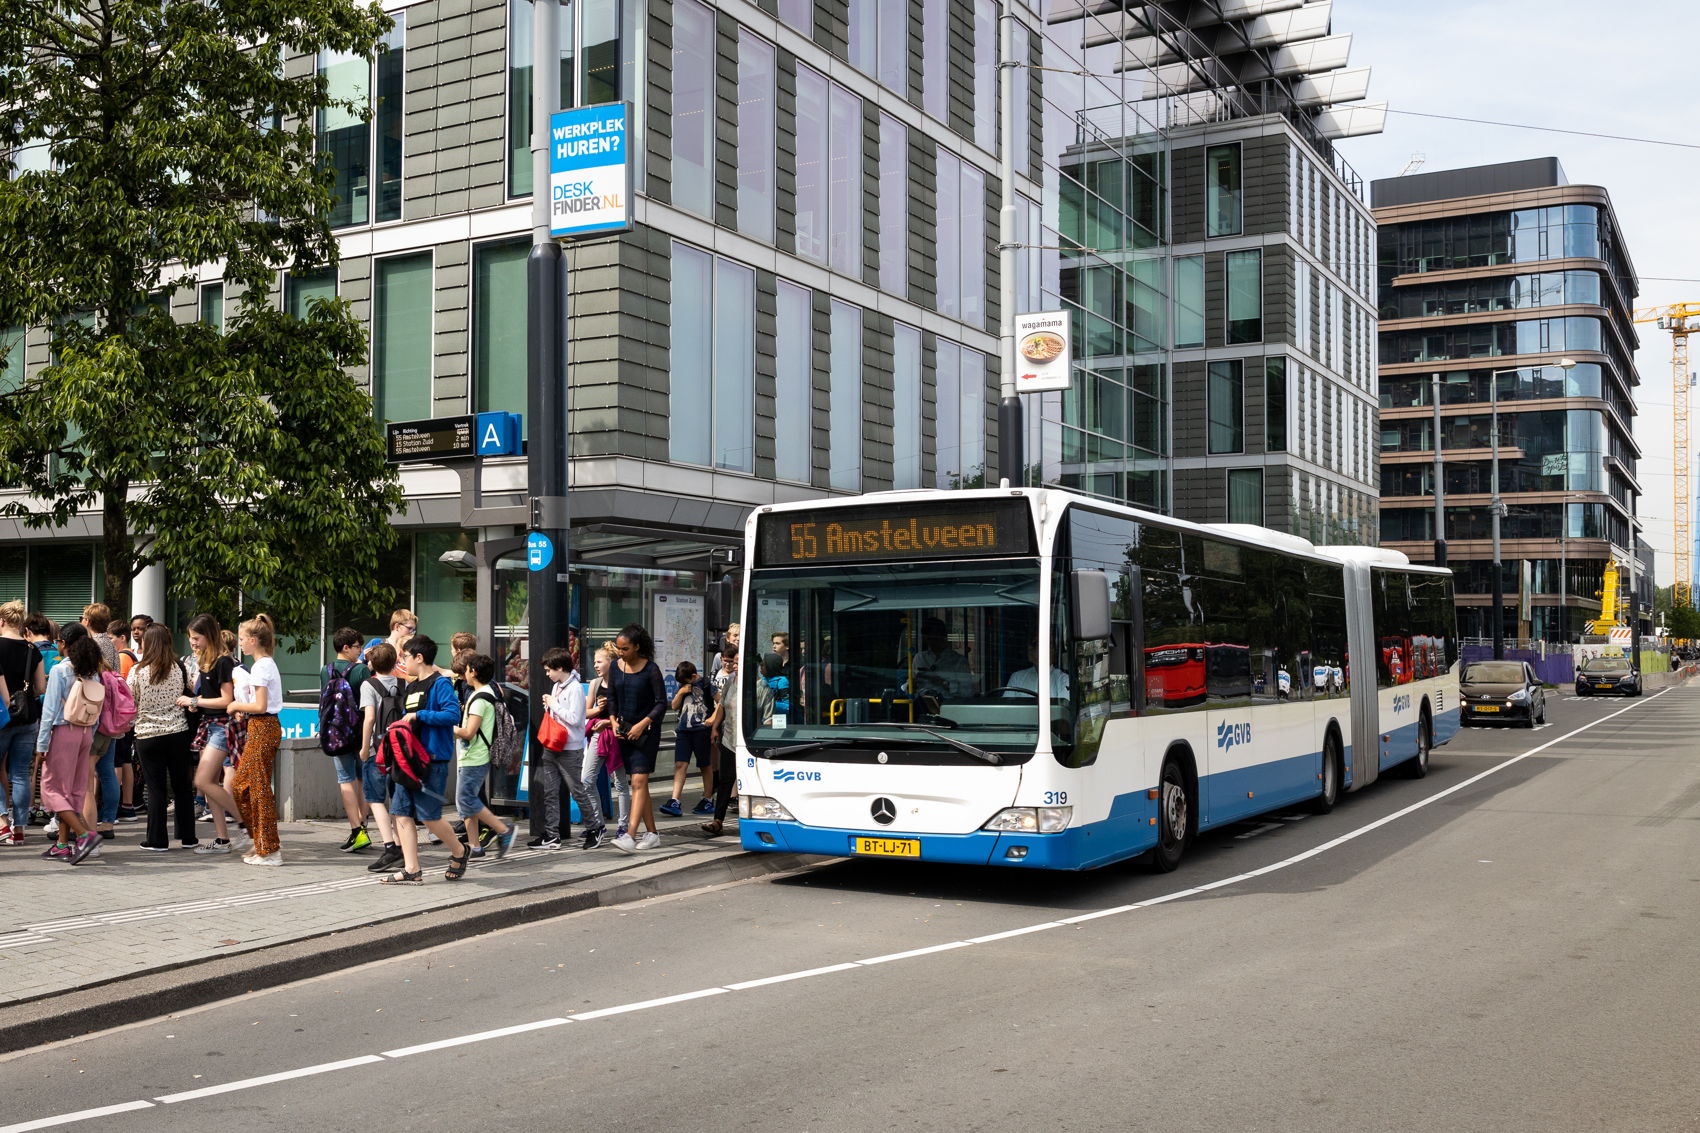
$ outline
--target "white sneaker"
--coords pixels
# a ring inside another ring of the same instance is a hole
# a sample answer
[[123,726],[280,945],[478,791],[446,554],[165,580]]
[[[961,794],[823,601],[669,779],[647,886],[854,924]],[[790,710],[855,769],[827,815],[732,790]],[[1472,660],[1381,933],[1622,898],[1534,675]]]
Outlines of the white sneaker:
[[227,854],[233,852],[233,845],[227,840],[209,840],[193,848],[193,853],[200,855]]
[[639,844],[627,833],[623,833],[612,839],[611,845],[622,852],[629,854],[636,852]]
[[56,816],[49,819],[44,828],[44,833],[50,835],[56,835],[59,829],[59,821]]
[[647,831],[636,841],[636,850],[648,850],[658,848],[662,842],[658,833],[654,831]]
[[280,849],[267,855],[251,855],[243,858],[247,864],[259,866],[281,866],[283,861]]
[[252,853],[254,846],[252,839],[246,836],[240,836],[231,840],[231,846],[233,851],[242,854],[246,856]]

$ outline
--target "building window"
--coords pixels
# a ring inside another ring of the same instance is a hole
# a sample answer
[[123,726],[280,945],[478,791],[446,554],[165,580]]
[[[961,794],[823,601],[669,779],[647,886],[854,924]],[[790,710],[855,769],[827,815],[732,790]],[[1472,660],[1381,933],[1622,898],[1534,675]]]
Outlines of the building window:
[[670,457],[673,461],[745,472],[753,471],[754,319],[754,270],[676,242],[673,249],[670,415]]
[[777,286],[775,411],[775,479],[807,483],[811,478],[811,422],[813,318],[812,294],[808,289],[780,280]]
[[900,95],[907,94],[908,8],[907,0],[848,0],[848,58],[852,65],[875,78],[884,86]]
[[1205,281],[1204,256],[1197,255],[1174,258],[1175,328],[1175,344],[1176,348],[1199,347],[1204,346],[1205,330]]
[[935,487],[954,489],[982,486],[985,472],[985,372],[983,355],[941,339],[937,344],[935,383]]
[[715,17],[710,10],[694,0],[681,0],[673,6],[674,26],[672,60],[672,204],[706,216],[712,216],[714,200],[715,102]]
[[809,68],[799,65],[797,79],[796,253],[859,278],[861,274],[862,231],[861,216],[862,191],[862,101]]
[[985,177],[981,171],[948,152],[940,150],[937,163],[936,264],[937,309],[941,313],[980,328],[985,324],[986,248]]
[[922,339],[919,329],[897,323],[894,328],[893,381],[892,488],[905,489],[922,487]]
[[999,91],[999,51],[998,34],[999,0],[975,0],[974,19],[974,141],[981,148],[995,153],[999,151],[998,95]]
[[0,326],[0,389],[10,391],[21,387],[25,376],[25,329],[22,325]]
[[305,273],[290,272],[285,281],[285,311],[295,319],[304,319],[308,317],[310,301],[315,298],[335,299],[337,295],[337,276],[334,267]]
[[923,0],[922,19],[923,58],[922,63],[922,104],[927,114],[942,122],[947,122],[949,114],[949,65],[951,41],[949,11],[949,0]]
[[859,491],[861,486],[861,451],[863,408],[862,385],[862,313],[860,308],[834,300],[831,305],[830,323],[829,466],[829,485],[836,489]]
[[879,123],[879,286],[884,291],[902,297],[907,295],[908,241],[908,219],[911,205],[908,178],[908,131],[902,124],[882,112]]
[[1212,455],[1244,452],[1244,414],[1243,361],[1235,359],[1209,362],[1207,385],[1208,451]]
[[472,375],[474,409],[478,412],[499,411],[523,413],[527,410],[529,381],[527,319],[529,297],[527,267],[531,245],[529,241],[511,241],[474,247],[473,260],[472,330]]
[[198,321],[211,328],[218,334],[222,334],[224,329],[224,286],[221,281],[202,286],[199,290],[199,304]]
[[433,296],[433,260],[430,252],[376,261],[373,294],[372,368],[376,413],[381,421],[425,420],[432,416]]
[[578,0],[580,9],[578,42],[579,82],[577,105],[592,106],[619,100],[622,96],[621,69],[621,39],[622,5],[620,0]]
[[1226,253],[1226,342],[1230,345],[1258,342],[1262,339],[1262,310],[1261,249]]
[[[509,0],[508,157],[508,196],[525,196],[531,193],[532,167],[531,142],[533,91],[532,79],[534,55],[533,26],[534,12],[532,0]],[[559,53],[559,108],[567,109],[575,106],[574,62],[573,53],[575,8],[570,0],[561,3],[557,26]]]
[[1266,358],[1265,372],[1265,449],[1269,452],[1282,452],[1287,450],[1288,409],[1288,391],[1287,360],[1283,355]]
[[1260,525],[1264,524],[1263,487],[1264,474],[1262,468],[1228,468],[1226,475],[1226,522]]
[[1243,225],[1241,185],[1241,146],[1236,143],[1210,147],[1206,150],[1207,196],[1207,236],[1213,237],[1240,234]]
[[774,236],[775,187],[774,180],[775,146],[775,49],[771,43],[740,29],[738,64],[738,115],[737,226],[739,231],[765,243],[772,243]]
[[403,98],[405,11],[393,13],[394,23],[374,61],[330,50],[319,54],[318,73],[326,83],[329,97],[371,108],[371,120],[340,107],[328,106],[319,111],[316,143],[320,160],[335,173],[334,200],[330,218],[332,228],[402,219]]
[[812,38],[813,33],[812,22],[814,0],[779,0],[778,7],[781,22],[799,32],[806,38]]
[[833,269],[859,278],[862,273],[863,245],[862,204],[863,200],[862,101],[836,84],[830,87],[830,184],[829,261]]

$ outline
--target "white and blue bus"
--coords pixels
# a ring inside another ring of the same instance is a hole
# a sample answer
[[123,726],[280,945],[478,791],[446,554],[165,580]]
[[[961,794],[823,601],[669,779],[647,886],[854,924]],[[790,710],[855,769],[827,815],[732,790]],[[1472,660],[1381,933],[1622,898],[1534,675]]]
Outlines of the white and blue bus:
[[1198,832],[1301,803],[1322,811],[1392,768],[1423,776],[1432,750],[1458,730],[1458,652],[1451,572],[1412,564],[1395,551],[1323,547],[1257,526],[1192,524],[1054,489],[895,492],[758,508],[748,520],[740,666],[740,834],[745,849],[1081,870],[1147,854],[1157,870],[1173,869]]

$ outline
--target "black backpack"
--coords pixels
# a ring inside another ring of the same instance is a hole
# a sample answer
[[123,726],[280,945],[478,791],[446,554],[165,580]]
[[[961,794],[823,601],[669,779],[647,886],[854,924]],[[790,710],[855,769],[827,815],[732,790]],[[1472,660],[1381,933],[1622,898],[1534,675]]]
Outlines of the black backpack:
[[407,682],[397,678],[394,692],[386,692],[382,681],[377,674],[367,676],[366,683],[374,685],[378,699],[372,734],[375,747],[386,734],[390,726],[401,719],[406,714],[405,703]]

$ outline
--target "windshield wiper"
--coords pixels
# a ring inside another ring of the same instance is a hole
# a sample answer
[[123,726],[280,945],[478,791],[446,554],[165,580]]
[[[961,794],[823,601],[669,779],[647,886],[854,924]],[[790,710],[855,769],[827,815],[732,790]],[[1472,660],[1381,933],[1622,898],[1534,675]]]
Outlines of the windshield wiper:
[[811,741],[782,747],[772,748],[756,752],[758,756],[771,759],[811,753],[842,743],[844,741]]
[[1004,759],[1000,754],[988,751],[948,735],[929,726],[910,722],[870,722],[857,727],[886,728],[923,732],[963,752],[992,765],[1001,765]]

